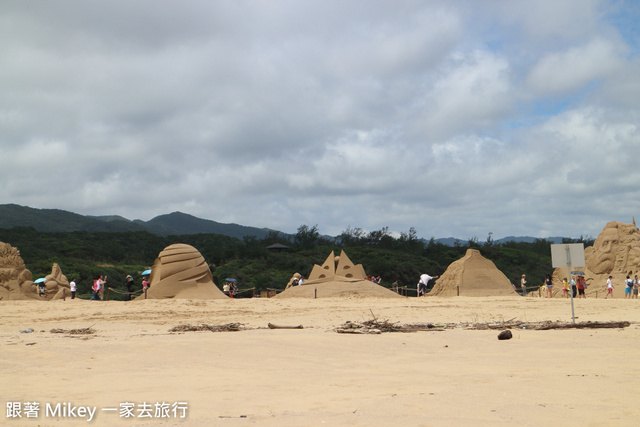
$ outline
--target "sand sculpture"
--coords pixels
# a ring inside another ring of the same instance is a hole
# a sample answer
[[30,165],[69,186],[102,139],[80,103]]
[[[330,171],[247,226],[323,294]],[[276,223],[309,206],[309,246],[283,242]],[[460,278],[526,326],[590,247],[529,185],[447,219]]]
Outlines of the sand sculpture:
[[[609,222],[604,228],[595,241],[593,246],[585,248],[585,260],[586,266],[572,266],[574,270],[584,271],[587,285],[586,295],[595,297],[597,291],[598,299],[606,294],[606,281],[609,275],[613,276],[614,297],[624,297],[625,277],[631,273],[632,277],[636,274],[640,274],[640,232],[633,219],[633,223],[623,223],[615,221]],[[562,279],[568,276],[567,268],[559,268],[554,270],[553,276],[554,282],[554,296],[562,293]]]
[[[38,291],[37,285],[33,282],[32,273],[27,269],[18,249],[6,243],[0,242],[0,300],[26,300],[30,299],[41,300]],[[69,283],[66,278],[62,273],[59,266],[56,262],[52,268],[52,273],[46,276],[45,286],[46,294],[45,300],[60,299],[71,295],[69,287]]]
[[343,250],[339,257],[332,252],[322,265],[314,265],[308,278],[303,281],[303,285],[293,286],[294,279],[301,277],[299,273],[294,274],[283,292],[273,298],[301,297],[314,298],[345,296],[368,296],[400,298],[398,294],[366,279],[365,271],[361,264],[354,265]]
[[[208,299],[229,298],[214,284],[211,272],[204,258],[196,248],[186,244],[172,244],[164,249],[158,256],[154,263],[150,277],[150,286],[147,292],[146,299],[153,299],[180,298],[185,299]],[[145,299],[145,295],[141,294],[136,300]]]
[[71,296],[70,286],[66,276],[62,273],[61,269],[57,263],[54,263],[52,267],[52,273],[44,277],[46,280],[45,284],[47,300],[51,300],[64,299]]
[[20,255],[18,249],[6,243],[0,242],[0,300],[7,300],[39,299],[35,285],[32,280],[32,274],[26,267]]
[[476,297],[510,295],[514,295],[514,291],[510,281],[495,265],[493,262],[483,257],[479,251],[475,249],[468,249],[464,257],[452,263],[436,282],[433,288],[427,295],[432,296],[457,296],[459,291],[459,296],[471,296]]

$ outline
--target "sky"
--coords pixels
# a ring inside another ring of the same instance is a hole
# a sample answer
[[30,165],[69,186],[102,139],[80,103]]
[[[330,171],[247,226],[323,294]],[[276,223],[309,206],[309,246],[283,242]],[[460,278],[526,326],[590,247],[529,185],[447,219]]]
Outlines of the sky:
[[11,203],[43,209],[62,209],[85,215],[116,215],[145,221],[177,210],[201,218],[295,233],[300,225],[316,226],[321,234],[336,236],[349,228],[376,231],[386,227],[395,235],[414,229],[418,237],[499,238],[510,236],[597,236],[609,221],[630,222],[640,216],[640,2],[619,0],[457,1],[300,0],[228,1],[67,1],[45,2],[8,0],[0,3],[0,204]]

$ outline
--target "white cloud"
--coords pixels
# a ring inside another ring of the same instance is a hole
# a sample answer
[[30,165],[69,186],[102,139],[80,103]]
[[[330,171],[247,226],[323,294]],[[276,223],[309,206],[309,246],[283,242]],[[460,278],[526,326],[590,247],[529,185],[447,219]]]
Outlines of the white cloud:
[[[420,1],[284,2],[193,1],[175,8],[171,2],[159,1],[42,4],[32,9],[17,1],[0,7],[0,202],[145,219],[177,209],[203,218],[294,231],[300,224],[319,225],[321,233],[338,234],[349,226],[372,230],[406,231],[413,226],[421,237],[508,235],[598,234],[594,224],[627,219],[640,208],[635,173],[626,173],[631,159],[638,158],[640,113],[637,47],[630,45],[633,29],[618,27],[611,14],[636,13],[624,3],[591,0],[533,3]],[[586,205],[578,219],[573,216],[579,205]]]
[[587,44],[570,48],[560,52],[553,52],[541,58],[534,67],[528,77],[528,83],[537,93],[543,96],[557,96],[578,90],[591,83],[597,83],[601,79],[610,76],[623,62],[623,52],[611,42],[601,39],[594,39]]

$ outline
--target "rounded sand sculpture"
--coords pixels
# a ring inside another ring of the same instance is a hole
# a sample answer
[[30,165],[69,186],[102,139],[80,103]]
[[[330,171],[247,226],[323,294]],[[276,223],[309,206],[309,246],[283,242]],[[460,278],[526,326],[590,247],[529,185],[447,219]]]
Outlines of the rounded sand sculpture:
[[[172,244],[163,250],[158,256],[154,263],[150,277],[150,286],[146,294],[147,299],[165,299],[170,298],[193,299],[214,299],[229,298],[214,284],[211,272],[204,258],[196,248],[186,244]],[[145,299],[144,294],[135,299]]]
[[464,257],[452,263],[436,282],[433,288],[427,295],[432,296],[444,296],[448,297],[456,295],[478,297],[515,295],[514,290],[508,278],[497,268],[493,262],[483,257],[479,251],[474,249],[468,249]]
[[[600,297],[606,294],[606,280],[611,275],[614,288],[613,294],[615,298],[624,296],[625,280],[627,275],[631,275],[631,279],[636,274],[640,275],[640,231],[636,225],[635,220],[631,223],[624,223],[612,221],[607,224],[594,242],[593,246],[584,249],[586,266],[571,266],[576,270],[583,270],[587,286],[586,293],[587,297],[596,295]],[[559,268],[554,270],[554,296],[561,292],[562,279],[568,276],[567,268]]]
[[322,265],[314,265],[308,279],[304,280],[302,285],[294,286],[294,279],[302,277],[298,273],[294,274],[283,292],[273,298],[287,298],[292,297],[317,298],[355,296],[394,298],[401,298],[398,294],[366,279],[365,271],[361,264],[354,265],[343,250],[339,257],[332,252]]

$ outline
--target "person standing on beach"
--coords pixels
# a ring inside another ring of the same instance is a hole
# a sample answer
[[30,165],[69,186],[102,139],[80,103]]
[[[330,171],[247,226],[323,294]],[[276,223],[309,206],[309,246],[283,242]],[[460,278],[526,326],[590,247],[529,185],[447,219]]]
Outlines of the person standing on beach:
[[578,298],[584,298],[586,299],[585,291],[587,286],[586,283],[584,276],[579,276],[577,280],[578,280],[577,289],[578,287],[578,294],[579,294]]
[[[225,282],[225,284],[223,286],[223,292],[228,298],[230,294],[230,286],[229,282]],[[292,286],[295,286],[295,282],[294,285]]]
[[639,285],[638,276],[636,273],[633,283],[632,298],[638,299],[638,289]]
[[626,283],[625,292],[625,299],[631,299],[633,286],[633,281],[630,277],[629,275],[626,276],[625,285]]
[[525,297],[526,297],[526,285],[527,283],[525,274],[523,274],[521,280],[521,286],[522,296]]
[[104,298],[103,294],[104,292],[104,288],[106,284],[107,280],[107,276],[100,276],[98,280],[99,280],[99,294],[100,300],[103,300]]
[[607,295],[605,296],[605,300],[610,294],[613,299],[613,288],[614,288],[612,284],[612,276],[608,276],[610,277],[607,280]]
[[547,274],[544,281],[544,285],[546,290],[547,296],[546,294],[545,298],[552,298],[553,280],[551,276],[552,275]]
[[131,301],[131,297],[133,292],[134,292],[134,280],[132,276],[131,275],[127,275],[126,280],[125,287],[126,285],[127,292],[124,299],[126,301]]
[[568,288],[569,286],[569,284],[566,277],[563,280],[563,297],[568,298],[570,297]]
[[431,276],[427,274],[422,274],[418,283],[417,288],[418,293],[418,297],[426,295],[425,294],[427,289],[427,285],[430,279],[436,279],[440,276]]
[[76,280],[74,277],[70,283],[71,299],[75,299],[77,288]]
[[45,300],[46,298],[46,286],[45,281],[41,281],[43,282],[38,283],[38,289],[39,295],[42,300]]
[[92,287],[93,295],[91,299],[92,300],[101,300],[100,296],[101,284],[101,280],[99,275],[94,281]]

